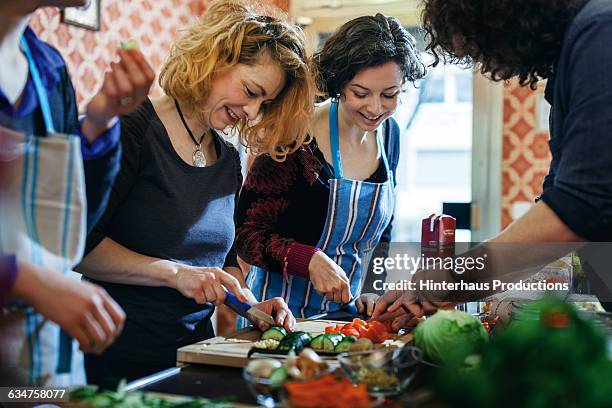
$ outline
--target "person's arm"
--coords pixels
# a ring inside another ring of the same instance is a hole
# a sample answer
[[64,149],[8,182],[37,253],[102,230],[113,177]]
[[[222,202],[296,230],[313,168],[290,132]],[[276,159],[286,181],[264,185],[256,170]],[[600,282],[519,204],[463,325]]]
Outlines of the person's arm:
[[122,331],[125,314],[121,308],[107,293],[104,289],[92,284],[67,277],[59,272],[27,262],[19,262],[14,265],[18,271],[15,282],[8,294],[9,300],[24,300],[44,316],[60,325],[65,331],[79,342],[81,350],[98,354],[105,350],[118,336]]
[[533,243],[540,242],[544,243],[561,242],[579,242],[584,240],[565,224],[553,210],[543,201],[537,203],[532,207],[521,217],[511,224],[503,231],[488,242],[493,243],[506,243],[529,242]]
[[112,224],[115,213],[122,204],[140,173],[143,140],[150,125],[149,117],[138,111],[125,117],[122,123],[122,132],[123,152],[121,162],[121,168],[111,192],[104,214],[87,238],[86,247],[86,255],[76,270],[88,278],[117,283],[152,286],[165,286],[174,288],[188,298],[192,298],[199,303],[212,302],[220,305],[225,299],[224,286],[242,300],[247,300],[237,280],[219,268],[193,267],[166,260],[143,255],[129,249],[108,237],[108,231]]
[[[612,51],[609,46],[609,40],[612,36],[612,18],[602,17],[587,24],[576,36],[568,57],[568,63],[564,78],[567,83],[568,111],[564,126],[562,153],[555,172],[551,172],[547,178],[541,200],[523,216],[490,241],[493,255],[484,271],[470,274],[460,278],[469,281],[490,279],[495,276],[507,280],[523,277],[538,270],[538,266],[543,265],[581,246],[584,241],[609,241],[612,234],[612,132],[612,85],[609,80],[609,74],[612,70]],[[424,310],[415,300],[416,293],[393,291],[386,294],[374,311],[377,317],[391,310],[397,310],[402,304],[415,314],[421,314]],[[530,246],[529,243],[542,243],[547,245]],[[486,244],[473,250],[487,249]],[[568,245],[549,245],[564,242]]]
[[[290,156],[283,162],[276,162],[267,155],[258,156],[253,163],[240,193],[236,214],[236,233],[235,246],[238,254],[244,261],[273,273],[307,276],[307,266],[293,264],[289,265],[285,256],[290,246],[297,242],[294,238],[278,233],[279,221],[284,215],[292,200],[296,199],[297,191],[306,181],[298,165],[296,156],[299,152]],[[307,244],[297,244],[301,247],[308,247],[313,254],[317,249]]]
[[322,251],[314,246],[298,242],[292,237],[283,236],[279,231],[279,221],[285,213],[292,200],[308,200],[310,185],[307,178],[316,173],[304,163],[312,162],[305,155],[312,155],[309,147],[302,147],[298,152],[286,158],[285,162],[276,162],[268,156],[260,156],[254,161],[240,195],[237,218],[236,248],[239,256],[248,263],[262,268],[270,272],[310,279],[315,289],[329,300],[346,303],[351,300],[350,286],[346,273]]
[[138,49],[118,50],[119,62],[111,63],[110,69],[105,75],[104,81],[100,90],[87,105],[85,117],[80,126],[80,132],[89,144],[93,143],[101,136],[114,126],[118,117],[131,112],[146,98],[155,77],[155,73],[142,54]]
[[[412,278],[413,282],[427,281],[456,283],[463,281],[468,283],[487,282],[490,289],[483,291],[467,291],[455,290],[451,291],[399,290],[388,291],[378,299],[373,315],[374,319],[387,320],[391,318],[406,319],[400,316],[403,309],[418,317],[435,312],[438,308],[453,303],[462,303],[468,301],[475,301],[499,292],[493,289],[493,279],[507,283],[530,277],[544,266],[570,252],[579,248],[584,240],[567,227],[544,202],[538,202],[524,215],[491,240],[463,253],[460,257],[480,258],[485,259],[483,270],[473,269],[463,274],[457,274],[451,270],[430,269],[417,271]],[[394,330],[398,324],[393,325]]]
[[[64,101],[66,133],[79,135],[81,139],[81,148],[84,164],[87,204],[87,232],[91,231],[102,215],[108,200],[111,188],[119,169],[119,164],[121,156],[119,115],[130,112],[142,102],[146,96],[154,78],[154,73],[140,52],[135,50],[128,52],[120,52],[121,60],[119,64],[114,64],[113,69],[107,73],[101,89],[88,105],[85,117],[79,121],[74,89],[65,69],[62,74],[64,78]],[[132,101],[128,104],[121,104],[127,98]]]

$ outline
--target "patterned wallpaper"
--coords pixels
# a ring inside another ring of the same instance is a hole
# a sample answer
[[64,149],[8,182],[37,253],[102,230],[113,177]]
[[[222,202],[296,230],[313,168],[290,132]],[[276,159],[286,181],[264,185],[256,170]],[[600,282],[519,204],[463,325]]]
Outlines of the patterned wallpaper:
[[534,198],[542,193],[542,182],[547,173],[551,158],[548,145],[549,135],[548,131],[539,131],[536,121],[536,108],[538,96],[542,94],[544,90],[543,85],[534,91],[527,87],[521,87],[515,82],[511,82],[506,85],[504,92],[503,123],[502,180],[502,229],[512,222],[512,213],[513,205],[518,202],[526,202],[533,203]]
[[[133,38],[138,40],[139,46],[155,70],[159,72],[177,30],[187,25],[199,16],[205,9],[210,0],[101,0],[101,30],[96,32],[60,23],[60,12],[55,8],[46,8],[38,10],[33,17],[30,25],[41,38],[55,46],[66,59],[77,95],[80,109],[82,112],[86,104],[101,86],[104,72],[114,58],[121,41]],[[273,3],[285,10],[289,9],[289,0],[273,0]],[[156,82],[152,91],[153,97],[161,93]]]
[[[101,0],[101,30],[96,32],[60,23],[60,12],[55,8],[46,8],[38,10],[32,20],[31,25],[41,38],[58,48],[66,60],[78,98],[80,110],[83,110],[86,102],[95,95],[103,80],[103,73],[114,58],[121,41],[133,38],[137,39],[141,49],[155,70],[159,70],[176,32],[177,28],[187,25],[204,10],[204,4],[198,0]],[[158,95],[160,91],[156,83],[152,95]]]

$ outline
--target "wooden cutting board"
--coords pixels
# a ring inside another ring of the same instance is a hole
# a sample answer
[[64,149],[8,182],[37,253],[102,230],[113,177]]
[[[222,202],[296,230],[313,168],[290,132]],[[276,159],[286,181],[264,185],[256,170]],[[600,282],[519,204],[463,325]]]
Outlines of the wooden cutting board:
[[[261,333],[259,330],[252,328],[247,328],[235,332],[225,337],[219,336],[177,349],[177,363],[202,364],[215,365],[244,368],[248,363],[248,352],[253,347],[253,343],[259,340]],[[304,331],[314,335],[323,334],[326,326],[338,324],[345,324],[348,322],[327,320],[302,320],[298,319],[296,331]],[[410,334],[397,339],[405,344],[413,339],[411,334]]]

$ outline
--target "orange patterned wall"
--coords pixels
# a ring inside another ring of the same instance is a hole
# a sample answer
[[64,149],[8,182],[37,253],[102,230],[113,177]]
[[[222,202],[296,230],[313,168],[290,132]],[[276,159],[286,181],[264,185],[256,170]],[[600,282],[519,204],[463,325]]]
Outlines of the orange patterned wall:
[[[37,11],[33,17],[30,25],[41,38],[56,47],[66,59],[77,95],[80,110],[83,111],[87,102],[93,97],[101,85],[104,72],[114,58],[121,41],[133,38],[138,40],[139,46],[155,70],[159,72],[177,30],[187,25],[203,13],[209,0],[101,0],[101,30],[96,32],[61,23],[59,9],[45,8]],[[289,0],[272,0],[275,5],[287,11],[289,7]],[[152,91],[153,96],[161,94],[156,82]]]
[[536,102],[539,94],[543,93],[543,85],[534,91],[527,87],[521,87],[515,82],[507,83],[504,92],[503,127],[502,186],[502,229],[512,223],[512,212],[513,204],[517,202],[533,202],[534,198],[542,193],[542,182],[547,173],[551,158],[548,145],[549,135],[548,131],[538,131],[536,123]]
[[[156,71],[160,69],[177,29],[186,25],[203,12],[205,6],[201,0],[103,0],[101,14],[101,30],[96,32],[60,23],[60,12],[54,8],[45,8],[37,11],[30,24],[41,38],[55,46],[66,59],[78,98],[80,110],[84,109],[85,103],[98,91],[103,79],[103,73],[115,56],[116,50],[122,41],[132,38],[138,39],[140,48]],[[158,84],[154,84],[153,95],[159,94]]]

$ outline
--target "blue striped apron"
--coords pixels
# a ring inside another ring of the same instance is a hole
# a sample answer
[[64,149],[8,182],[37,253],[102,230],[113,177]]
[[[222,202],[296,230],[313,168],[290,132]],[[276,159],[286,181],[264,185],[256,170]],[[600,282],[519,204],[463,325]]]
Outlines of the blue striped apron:
[[[378,144],[387,175],[387,180],[382,184],[344,178],[339,145],[338,124],[338,103],[334,101],[331,105],[329,117],[330,139],[335,178],[329,180],[330,190],[327,216],[323,232],[316,246],[322,250],[344,270],[350,281],[351,292],[355,298],[360,295],[367,265],[374,249],[378,243],[383,232],[390,222],[394,209],[395,198],[394,193],[393,173],[390,169],[384,146],[382,129],[377,130],[376,135]],[[281,274],[269,272],[256,266],[252,266],[247,277],[247,283],[259,301],[277,297],[283,297],[295,316],[303,318],[324,312],[332,312],[342,308],[341,304],[326,300],[324,296],[316,292],[310,280],[290,275],[286,280]],[[357,313],[356,307],[352,306],[352,312]]]
[[[11,180],[0,198],[0,252],[17,255],[18,260],[44,266],[78,279],[78,275],[71,270],[81,259],[85,242],[86,206],[83,165],[80,149],[80,137],[58,134],[55,129],[50,106],[38,69],[26,41],[22,38],[22,47],[28,60],[30,72],[40,105],[48,137],[24,135],[0,127],[0,135],[12,148],[9,156],[3,151],[0,158],[11,171]],[[70,337],[62,331],[58,325],[49,321],[26,304],[18,302],[12,305],[0,315],[0,349],[6,343],[10,344],[10,354],[3,354],[1,364],[18,365],[28,377],[27,381],[32,385],[45,386],[66,386],[85,381],[82,355]]]

